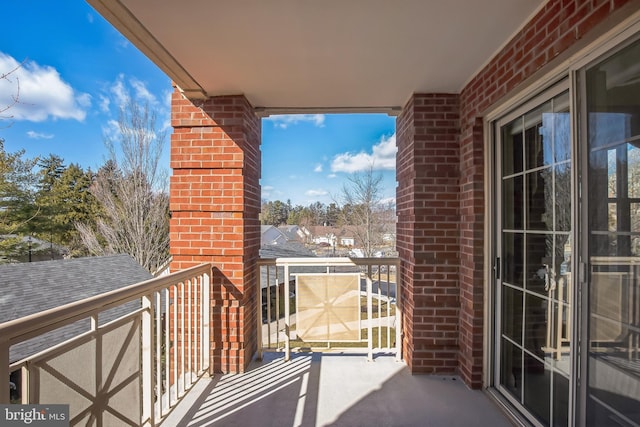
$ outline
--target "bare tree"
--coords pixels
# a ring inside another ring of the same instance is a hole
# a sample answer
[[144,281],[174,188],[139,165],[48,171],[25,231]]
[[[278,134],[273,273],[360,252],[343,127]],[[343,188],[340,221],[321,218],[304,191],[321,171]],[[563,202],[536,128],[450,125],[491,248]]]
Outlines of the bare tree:
[[15,89],[14,93],[9,96],[9,99],[0,104],[0,121],[14,118],[6,112],[19,102],[20,92],[20,84],[19,79],[16,74],[22,65],[21,63],[14,68],[8,71],[4,72],[0,71],[0,84],[4,84],[15,85]]
[[166,189],[166,176],[158,166],[166,133],[156,131],[156,116],[147,103],[143,107],[130,98],[120,109],[117,137],[106,137],[105,143],[110,153],[110,159],[99,171],[91,190],[101,205],[101,211],[95,224],[76,224],[83,242],[90,252],[97,255],[127,253],[152,273],[169,260],[169,199]]
[[354,233],[357,241],[362,243],[364,256],[369,257],[374,256],[375,250],[383,246],[384,236],[389,230],[392,219],[382,201],[382,174],[375,174],[371,166],[366,172],[352,174],[348,179],[348,183],[342,187],[343,213],[348,216],[343,222],[354,226]]

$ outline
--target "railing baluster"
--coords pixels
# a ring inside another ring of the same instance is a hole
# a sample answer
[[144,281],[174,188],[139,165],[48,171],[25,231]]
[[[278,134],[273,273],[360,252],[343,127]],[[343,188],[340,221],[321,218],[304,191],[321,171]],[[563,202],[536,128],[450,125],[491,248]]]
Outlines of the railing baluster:
[[389,273],[390,265],[387,264],[386,267],[387,271],[386,288],[386,308],[387,314],[386,312],[387,322],[387,348],[391,350],[391,328],[392,330],[391,323],[391,307],[390,286]]
[[285,298],[284,302],[285,316],[285,326],[284,324],[285,332],[285,361],[290,360],[290,299],[289,295],[290,289],[289,270],[289,266],[285,264],[284,271],[284,293],[283,297]]
[[170,332],[170,295],[171,297],[170,287],[163,290],[165,299],[164,320],[164,351],[163,353],[165,358],[164,365],[165,369],[164,374],[164,386],[167,400],[166,403],[167,411],[171,406],[171,385],[170,381],[171,361]]
[[192,381],[192,368],[193,370],[192,361],[192,295],[192,281],[190,278],[187,282],[187,302],[188,324],[187,326],[188,346],[187,367],[189,376],[186,380],[186,384],[190,385]]
[[202,275],[202,302],[203,340],[202,352],[204,361],[209,375],[213,375],[213,365],[210,350],[210,330],[211,326],[210,310],[211,304],[210,297],[211,275],[206,273]]
[[155,426],[153,394],[154,396],[153,385],[153,305],[152,297],[147,295],[142,298],[143,311],[141,315],[142,349],[141,347],[142,367],[142,426]]
[[402,315],[401,311],[402,307],[401,297],[400,268],[400,264],[398,260],[394,265],[395,271],[396,280],[395,297],[395,316],[396,320],[395,324],[396,330],[396,361],[401,363],[402,359]]
[[280,306],[279,301],[280,293],[279,289],[279,284],[276,280],[275,292],[275,296],[276,302],[275,306],[276,314],[276,344],[277,348],[280,348]]
[[[271,269],[270,266],[266,266],[267,276],[266,280],[267,280],[266,304],[267,306],[267,347],[271,349],[271,286],[270,273]],[[277,270],[276,272],[276,282],[277,280]]]
[[180,309],[181,313],[180,322],[180,347],[181,351],[180,364],[180,374],[179,378],[181,389],[179,386],[178,392],[178,396],[182,398],[185,388],[185,355],[186,353],[185,336],[185,284],[186,283],[182,282],[180,288]]
[[27,404],[31,403],[30,398],[30,392],[31,394],[30,385],[31,380],[30,373],[30,363],[28,362],[21,367],[21,394],[20,398],[22,404]]
[[372,325],[373,321],[372,302],[372,288],[371,269],[371,265],[367,265],[366,284],[367,290],[367,316],[368,320],[367,324],[368,340],[367,346],[368,348],[367,357],[368,361],[373,361],[373,332]]
[[180,312],[179,291],[180,282],[174,286],[174,296],[173,305],[174,309],[173,316],[173,377],[173,391],[171,394],[175,402],[177,402],[179,397],[178,389],[179,385],[178,377],[179,373],[179,357],[178,324]]
[[160,292],[154,292],[155,302],[154,300],[155,336],[154,344],[155,352],[155,399],[157,410],[156,415],[159,419],[162,415],[163,409],[162,401],[163,397],[162,376],[162,351],[161,347],[162,343],[162,326],[161,319],[162,313],[161,296]]
[[[7,338],[0,338],[0,376],[3,380],[3,382],[8,380],[10,377],[9,362],[9,358],[10,346]],[[0,387],[0,404],[10,404],[10,391],[8,383],[4,383],[5,385]]]
[[201,296],[200,292],[201,288],[201,277],[196,277],[194,285],[194,299],[193,303],[194,313],[194,336],[193,340],[194,346],[194,352],[193,356],[194,360],[194,370],[196,377],[200,375],[202,369],[200,347],[200,337],[202,333],[201,324],[202,313],[200,311],[200,300]]
[[256,284],[257,288],[256,301],[257,306],[256,309],[256,318],[257,322],[256,329],[256,338],[258,346],[257,356],[257,360],[262,360],[263,342],[262,329],[262,301],[261,276],[262,268],[258,263],[255,269]]
[[382,331],[383,327],[382,320],[382,300],[381,285],[381,281],[380,264],[376,265],[377,271],[377,278],[378,278],[377,282],[378,296],[377,294],[378,302],[378,348],[383,348],[382,341]]

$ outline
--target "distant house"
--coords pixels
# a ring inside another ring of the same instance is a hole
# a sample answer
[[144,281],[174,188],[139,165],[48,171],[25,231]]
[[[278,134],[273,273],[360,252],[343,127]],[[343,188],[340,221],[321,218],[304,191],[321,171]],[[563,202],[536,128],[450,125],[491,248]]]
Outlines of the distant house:
[[302,242],[299,236],[299,228],[292,232],[289,230],[285,230],[268,225],[263,225],[261,229],[261,238],[260,257],[271,259],[285,257],[303,257],[316,256]]
[[344,236],[346,237],[340,237],[340,245],[346,247],[351,247],[355,246],[355,238],[353,237],[348,237]]
[[[128,255],[112,255],[114,256],[95,257],[0,265],[0,323],[16,319],[150,279],[152,275]],[[10,361],[16,361],[39,352],[88,330],[88,322],[79,322],[56,330],[16,345],[11,348]],[[100,323],[112,320],[138,308],[140,303],[134,301],[111,311],[103,318],[99,319]]]
[[337,245],[345,247],[354,247],[356,244],[355,234],[352,227],[346,226],[341,227],[323,226],[310,227],[311,236],[311,241],[316,244],[328,244],[333,247],[337,246]]
[[295,225],[287,225],[285,226],[281,226],[277,228],[287,237],[289,241],[299,241],[303,242],[306,241],[307,235],[307,231],[302,227]]

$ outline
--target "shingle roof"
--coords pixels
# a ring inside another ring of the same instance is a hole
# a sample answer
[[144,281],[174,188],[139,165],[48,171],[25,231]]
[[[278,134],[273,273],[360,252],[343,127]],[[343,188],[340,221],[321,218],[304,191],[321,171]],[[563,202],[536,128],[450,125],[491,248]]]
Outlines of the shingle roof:
[[[150,279],[152,275],[128,255],[112,255],[114,256],[94,257],[4,265],[0,265],[0,323],[18,318]],[[76,324],[50,332],[43,336],[12,347],[11,360],[17,360],[49,347],[85,330],[87,325]],[[132,302],[110,312],[100,319],[100,323],[111,320],[139,307],[139,302]]]

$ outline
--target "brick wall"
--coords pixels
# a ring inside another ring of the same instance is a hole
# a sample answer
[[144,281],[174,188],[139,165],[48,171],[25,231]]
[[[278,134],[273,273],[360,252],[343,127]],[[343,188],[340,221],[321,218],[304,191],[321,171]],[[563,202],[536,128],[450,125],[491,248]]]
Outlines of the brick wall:
[[446,94],[415,94],[397,119],[396,139],[398,147],[396,179],[399,183],[396,202],[398,219],[397,236],[397,246],[401,260],[401,280],[403,284],[401,299],[404,321],[403,354],[413,373],[457,373],[459,297],[458,275],[459,265],[459,152],[458,148],[459,118],[458,96]]
[[460,189],[460,210],[461,218],[460,241],[460,374],[467,384],[475,388],[482,386],[484,269],[483,265],[484,241],[484,135],[482,116],[489,107],[571,48],[599,24],[608,19],[615,21],[624,15],[623,7],[634,0],[550,0],[532,19],[468,84],[460,93],[461,116],[460,159],[461,164]]
[[213,263],[212,292],[212,357],[215,371],[242,372],[256,350],[256,300],[254,267],[259,255],[260,231],[258,216],[260,209],[260,141],[261,125],[251,106],[243,96],[224,96],[194,101],[188,100],[177,89],[172,95],[172,125],[174,129],[171,139],[171,166],[173,170],[170,185],[170,209],[172,213],[170,229],[172,263],[171,269],[175,271],[205,262]]
[[524,28],[466,85],[459,95],[414,95],[397,120],[397,181],[397,209],[398,217],[397,244],[401,259],[402,298],[405,325],[403,347],[406,360],[413,372],[457,372],[469,386],[476,388],[482,384],[483,338],[488,331],[483,330],[484,266],[484,141],[483,116],[489,107],[565,53],[578,46],[588,32],[607,21],[616,22],[631,10],[638,10],[638,2],[633,0],[550,0]]

